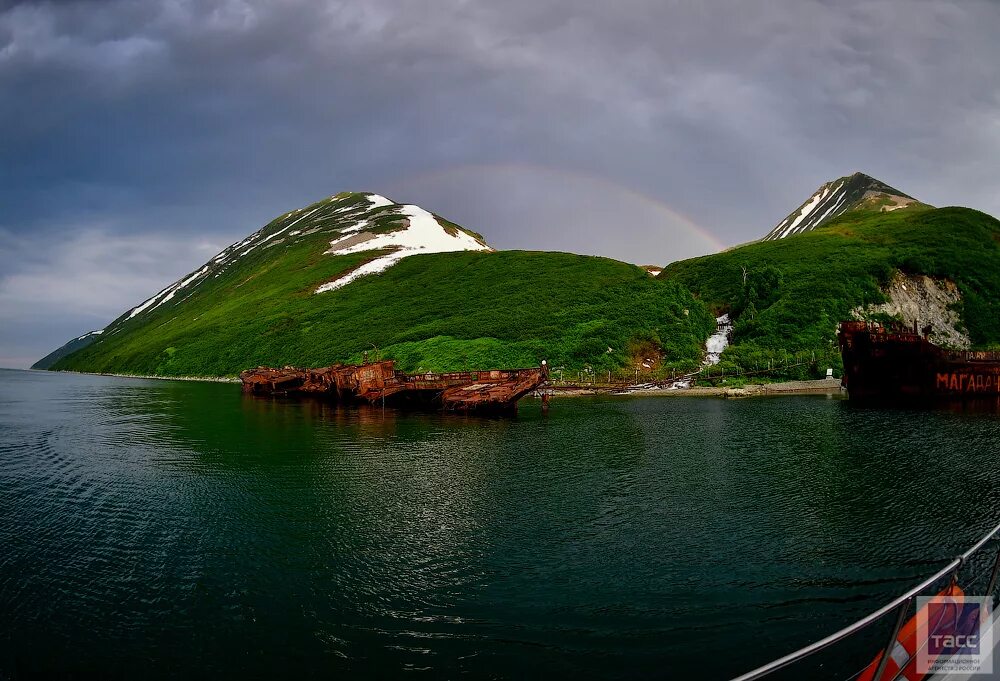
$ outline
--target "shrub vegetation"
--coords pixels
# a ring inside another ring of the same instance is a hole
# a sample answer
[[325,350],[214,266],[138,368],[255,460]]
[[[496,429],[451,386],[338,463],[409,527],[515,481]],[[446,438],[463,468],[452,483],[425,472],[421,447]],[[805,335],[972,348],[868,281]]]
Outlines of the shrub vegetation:
[[884,213],[873,211],[850,212],[815,230],[779,240],[756,242],[713,255],[672,263],[658,277],[685,285],[717,313],[730,312],[734,320],[734,344],[725,351],[720,369],[751,371],[767,365],[796,364],[789,376],[801,378],[815,375],[827,366],[840,367],[836,343],[837,322],[850,318],[852,308],[885,301],[882,290],[896,271],[950,279],[958,285],[963,299],[959,314],[976,347],[1000,346],[1000,220],[967,208],[917,209]]

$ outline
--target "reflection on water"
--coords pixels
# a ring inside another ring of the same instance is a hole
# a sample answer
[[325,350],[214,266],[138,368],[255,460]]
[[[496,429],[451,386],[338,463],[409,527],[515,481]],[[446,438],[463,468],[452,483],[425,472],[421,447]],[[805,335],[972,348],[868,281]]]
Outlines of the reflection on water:
[[[530,400],[514,420],[348,408],[320,401],[244,397],[236,386],[0,371],[0,663],[0,675],[54,673],[111,676],[396,676],[403,670],[427,675],[727,678],[859,617],[962,549],[997,519],[997,416],[941,411],[856,409],[844,401],[810,397],[733,401],[694,399],[558,400],[547,416]],[[861,667],[878,643],[861,641],[809,673],[841,678]]]

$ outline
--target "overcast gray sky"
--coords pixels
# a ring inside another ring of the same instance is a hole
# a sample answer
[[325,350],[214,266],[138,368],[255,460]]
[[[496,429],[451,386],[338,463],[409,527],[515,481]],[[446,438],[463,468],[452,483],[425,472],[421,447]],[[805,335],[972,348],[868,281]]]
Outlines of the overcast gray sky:
[[860,169],[934,205],[968,205],[1000,216],[1000,2],[989,0],[615,0],[394,1],[254,0],[75,0],[0,2],[0,366],[25,366],[71,337],[95,329],[281,213],[346,189],[374,191],[427,208],[482,233],[498,248],[551,249],[604,255],[642,264],[661,264],[760,237],[825,181]]

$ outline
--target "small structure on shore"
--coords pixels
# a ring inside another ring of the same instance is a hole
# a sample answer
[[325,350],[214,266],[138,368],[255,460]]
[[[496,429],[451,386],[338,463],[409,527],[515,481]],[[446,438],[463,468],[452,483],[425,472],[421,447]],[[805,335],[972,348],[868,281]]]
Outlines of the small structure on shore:
[[310,369],[287,366],[282,368],[259,367],[240,373],[244,392],[253,394],[318,395],[349,403],[362,403],[421,408],[433,408],[466,412],[515,412],[519,399],[548,383],[548,369],[544,361],[540,367],[521,369],[500,369],[464,372],[407,374],[395,369],[393,359],[358,365],[339,365]]

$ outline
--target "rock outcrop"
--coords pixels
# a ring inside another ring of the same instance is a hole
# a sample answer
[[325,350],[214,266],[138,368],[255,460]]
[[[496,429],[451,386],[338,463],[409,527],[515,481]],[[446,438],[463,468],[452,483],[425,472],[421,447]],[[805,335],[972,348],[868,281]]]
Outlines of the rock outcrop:
[[868,319],[877,314],[885,314],[909,323],[916,320],[920,328],[931,325],[930,340],[936,344],[955,349],[969,349],[971,341],[961,322],[958,307],[962,299],[961,294],[955,283],[947,279],[937,280],[926,275],[897,272],[884,292],[889,300],[879,305],[870,305],[865,308],[856,308],[853,312],[856,319]]

